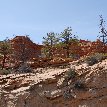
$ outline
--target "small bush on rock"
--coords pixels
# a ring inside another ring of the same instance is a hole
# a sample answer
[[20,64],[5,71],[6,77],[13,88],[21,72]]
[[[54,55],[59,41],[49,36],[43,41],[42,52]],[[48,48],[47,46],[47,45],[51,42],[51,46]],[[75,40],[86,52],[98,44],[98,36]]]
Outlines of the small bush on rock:
[[90,58],[89,56],[86,60],[87,64],[90,66],[94,65],[94,64],[98,63],[98,59],[97,61],[96,57],[92,56]]
[[99,53],[97,53],[95,54],[90,56],[85,59],[86,63],[90,66],[91,66],[101,61],[106,58],[103,54]]
[[75,71],[75,69],[70,69],[66,72],[65,79],[65,80],[69,81],[69,80],[74,78],[78,75]]
[[86,87],[85,84],[79,81],[75,83],[74,88],[79,90],[83,90],[87,88]]
[[1,75],[7,75],[11,73],[11,70],[1,69],[0,72]]
[[25,64],[22,64],[17,70],[18,72],[23,73],[31,73],[33,71],[31,67]]
[[71,95],[71,90],[70,89],[66,89],[63,93],[63,95],[64,99],[68,99],[73,98],[72,93]]

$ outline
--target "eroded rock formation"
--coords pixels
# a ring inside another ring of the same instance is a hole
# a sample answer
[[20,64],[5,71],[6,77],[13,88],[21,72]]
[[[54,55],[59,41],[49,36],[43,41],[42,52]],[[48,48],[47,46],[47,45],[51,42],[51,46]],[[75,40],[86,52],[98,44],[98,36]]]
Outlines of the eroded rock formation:
[[81,65],[76,65],[77,62],[71,63],[71,69],[74,65],[75,66],[75,70],[78,74],[78,76],[77,77],[64,82],[65,73],[66,73],[69,68],[50,68],[36,69],[34,73],[13,74],[5,75],[0,76],[0,107],[107,107],[107,59],[92,66],[88,66],[87,64],[83,63],[79,64]]

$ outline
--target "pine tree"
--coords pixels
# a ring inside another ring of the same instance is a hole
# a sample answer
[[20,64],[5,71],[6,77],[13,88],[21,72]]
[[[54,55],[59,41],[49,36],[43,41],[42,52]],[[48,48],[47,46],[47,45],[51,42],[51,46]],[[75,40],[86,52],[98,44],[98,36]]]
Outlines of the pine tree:
[[57,44],[59,40],[56,36],[56,35],[58,35],[53,32],[49,32],[51,33],[47,33],[47,37],[43,37],[43,44],[44,46],[43,51],[46,57],[52,58],[53,56],[53,47],[57,45],[55,44]]
[[66,28],[62,33],[61,31],[61,40],[63,44],[63,48],[67,50],[66,51],[67,58],[69,58],[70,54],[70,46],[72,42],[76,42],[77,38],[76,36],[72,34],[72,30],[71,27]]

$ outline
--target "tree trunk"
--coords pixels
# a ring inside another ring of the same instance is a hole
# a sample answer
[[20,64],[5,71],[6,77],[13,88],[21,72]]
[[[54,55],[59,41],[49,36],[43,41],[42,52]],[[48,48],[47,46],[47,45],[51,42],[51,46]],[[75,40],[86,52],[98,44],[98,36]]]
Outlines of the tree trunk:
[[68,45],[66,50],[67,58],[69,58],[69,45]]
[[6,57],[6,55],[4,53],[2,64],[2,70],[4,68]]

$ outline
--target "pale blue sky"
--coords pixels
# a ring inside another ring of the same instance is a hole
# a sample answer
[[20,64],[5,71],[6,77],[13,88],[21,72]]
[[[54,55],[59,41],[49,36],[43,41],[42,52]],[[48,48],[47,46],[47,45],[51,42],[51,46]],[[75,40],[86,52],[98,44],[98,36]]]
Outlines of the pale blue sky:
[[80,37],[78,38],[93,40],[95,40],[99,34],[99,26],[98,28],[99,22],[99,15],[101,15],[102,14],[106,22],[107,22],[107,0],[0,0],[0,40],[2,40],[6,37],[12,38],[13,36],[13,34],[18,35],[30,35],[31,39],[32,40],[37,43],[41,43],[43,35],[44,36],[46,36],[46,33],[52,32],[59,33],[65,29],[66,27],[71,26],[73,30],[74,33]]

